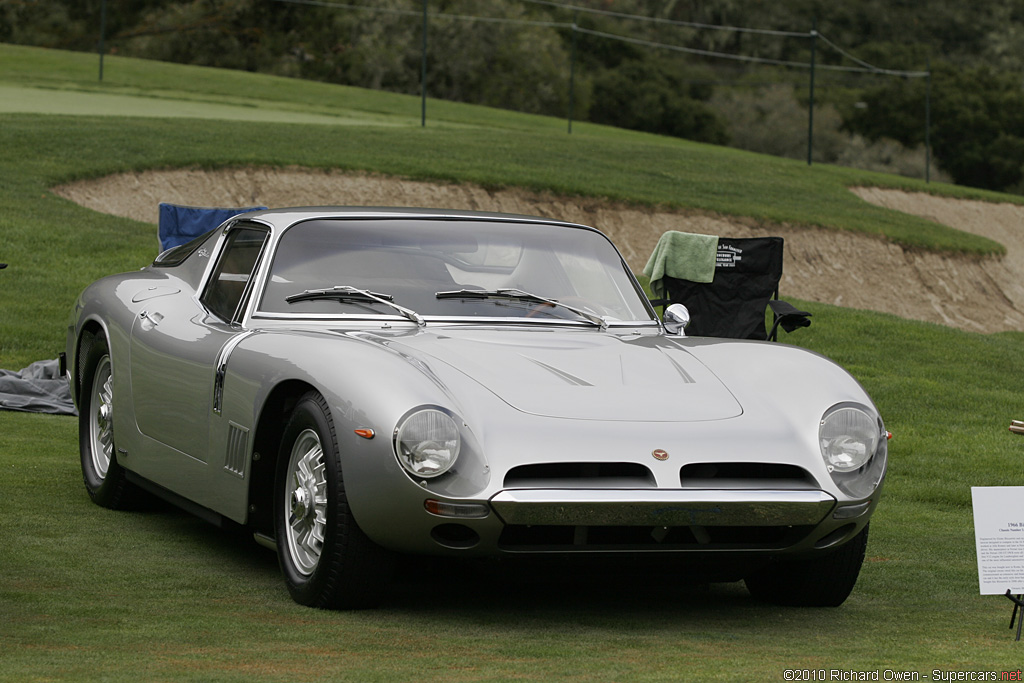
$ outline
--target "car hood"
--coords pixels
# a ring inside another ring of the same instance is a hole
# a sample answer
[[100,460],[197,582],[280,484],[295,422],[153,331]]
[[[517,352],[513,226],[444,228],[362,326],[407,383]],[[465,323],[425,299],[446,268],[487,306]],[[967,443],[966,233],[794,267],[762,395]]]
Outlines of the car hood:
[[514,408],[530,414],[560,418],[617,421],[691,422],[726,419],[740,415],[743,409],[728,388],[699,359],[662,336],[648,335],[620,336],[590,331],[472,329],[423,330],[416,335],[389,339],[389,347],[425,363],[435,359],[474,379]]

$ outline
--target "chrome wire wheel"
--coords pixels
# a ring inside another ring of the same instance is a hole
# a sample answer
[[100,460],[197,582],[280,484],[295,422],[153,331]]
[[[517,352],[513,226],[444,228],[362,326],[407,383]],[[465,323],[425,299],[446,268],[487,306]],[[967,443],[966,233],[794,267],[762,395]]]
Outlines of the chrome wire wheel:
[[140,493],[128,480],[126,470],[120,466],[114,442],[113,387],[113,363],[105,335],[98,333],[84,335],[81,347],[81,400],[79,406],[79,439],[80,461],[84,483],[89,496],[95,504],[111,509],[126,509],[134,507],[141,500]]
[[284,509],[287,515],[287,547],[297,572],[308,577],[316,570],[323,550],[328,503],[326,478],[323,448],[318,433],[312,429],[306,429],[297,436],[291,450],[286,477]]
[[392,556],[372,542],[357,524],[348,505],[335,427],[327,400],[316,391],[310,391],[299,398],[290,412],[282,433],[279,447],[274,496],[274,527],[279,562],[289,593],[298,604],[321,608],[352,609],[370,607],[381,599],[393,566]]
[[113,452],[113,416],[111,374],[111,363],[109,355],[104,355],[97,364],[93,377],[92,390],[88,407],[90,450],[92,465],[97,476],[101,479],[106,478]]

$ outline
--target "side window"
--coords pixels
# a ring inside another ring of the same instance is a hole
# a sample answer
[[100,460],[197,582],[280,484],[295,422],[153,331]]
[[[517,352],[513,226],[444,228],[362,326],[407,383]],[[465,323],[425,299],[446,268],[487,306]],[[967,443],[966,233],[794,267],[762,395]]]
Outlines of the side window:
[[241,303],[250,287],[250,283],[268,234],[265,230],[246,228],[235,228],[229,233],[226,243],[201,299],[202,303],[214,314],[228,322],[233,321]]
[[186,244],[175,247],[161,253],[152,264],[154,268],[165,268],[172,269],[173,274],[196,288],[200,286],[209,262],[210,255],[213,251],[219,237],[218,231],[215,229]]

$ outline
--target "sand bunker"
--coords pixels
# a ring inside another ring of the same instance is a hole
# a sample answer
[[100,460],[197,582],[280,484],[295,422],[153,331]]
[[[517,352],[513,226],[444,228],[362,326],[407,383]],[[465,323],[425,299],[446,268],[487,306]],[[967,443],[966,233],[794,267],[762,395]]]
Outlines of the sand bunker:
[[57,194],[93,210],[156,224],[159,201],[202,206],[293,206],[344,205],[451,208],[531,214],[593,225],[610,236],[634,270],[640,272],[663,231],[671,230],[739,237],[777,235],[786,238],[785,273],[781,287],[784,296],[860,309],[873,310],[977,332],[1024,331],[1024,244],[1021,240],[1024,206],[947,198],[876,188],[857,188],[852,191],[873,204],[917,215],[995,240],[1007,248],[1006,256],[983,258],[921,253],[864,235],[757,222],[694,212],[667,212],[592,199],[533,193],[518,189],[489,190],[473,185],[412,181],[388,177],[293,168],[242,168],[213,171],[190,169],[122,174],[53,188]]

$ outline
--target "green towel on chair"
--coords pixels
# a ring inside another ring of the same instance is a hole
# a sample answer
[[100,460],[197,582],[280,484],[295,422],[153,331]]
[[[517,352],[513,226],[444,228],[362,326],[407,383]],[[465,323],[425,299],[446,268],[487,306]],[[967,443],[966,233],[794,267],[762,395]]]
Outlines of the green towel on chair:
[[664,290],[661,279],[665,276],[701,283],[713,282],[717,255],[718,236],[686,233],[678,231],[668,231],[662,235],[643,271],[646,276],[650,278],[650,287],[655,298],[664,298]]

